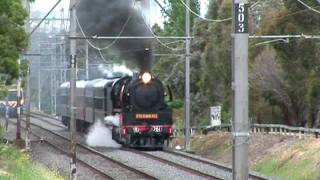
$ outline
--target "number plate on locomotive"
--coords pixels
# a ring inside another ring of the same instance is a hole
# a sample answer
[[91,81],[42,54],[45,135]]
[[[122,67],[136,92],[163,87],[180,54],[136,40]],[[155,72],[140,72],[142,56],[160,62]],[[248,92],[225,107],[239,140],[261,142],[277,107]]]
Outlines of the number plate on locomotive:
[[135,116],[136,119],[145,120],[150,120],[148,119],[152,120],[157,119],[159,118],[158,115],[159,114],[149,113],[137,113]]
[[154,132],[161,132],[162,131],[162,127],[158,126],[153,126],[152,129]]

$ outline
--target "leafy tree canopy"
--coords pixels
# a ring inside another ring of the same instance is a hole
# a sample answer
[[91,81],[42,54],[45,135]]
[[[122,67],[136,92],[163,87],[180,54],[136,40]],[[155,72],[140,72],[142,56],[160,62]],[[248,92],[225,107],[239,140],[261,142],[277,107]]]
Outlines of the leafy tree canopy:
[[24,28],[25,20],[27,16],[27,12],[22,5],[21,0],[1,0],[0,3],[0,74],[6,74],[8,77],[7,82],[14,78],[18,78],[19,67],[17,63],[19,56],[19,52],[20,52],[27,47],[27,35]]
[[[281,69],[280,79],[282,79],[282,86],[277,85],[281,88],[283,98],[275,98],[277,93],[264,91],[265,97],[269,100],[281,107],[285,119],[287,124],[300,125],[305,125],[308,120],[312,120],[310,125],[314,123],[315,117],[314,117],[320,106],[319,101],[314,101],[320,96],[318,83],[320,83],[315,77],[320,75],[319,65],[320,65],[318,48],[320,48],[319,43],[313,39],[289,39],[289,43],[277,43],[271,44],[276,51],[276,61]],[[297,1],[282,0],[284,1],[279,10],[275,11],[270,7],[266,10],[262,20],[261,29],[260,27],[261,34],[318,34],[320,31],[320,18],[319,14],[312,11]],[[319,4],[316,0],[306,2],[310,7],[314,7]]]
[[[183,0],[165,0],[165,11],[162,12],[164,16],[166,19],[164,23],[164,35],[177,35],[184,36],[185,34],[185,20],[186,8],[184,4],[180,1],[185,1]],[[198,0],[194,0],[190,1],[190,8],[199,15],[200,10],[200,6]],[[190,13],[191,21],[191,27],[192,27],[195,16],[194,14]]]

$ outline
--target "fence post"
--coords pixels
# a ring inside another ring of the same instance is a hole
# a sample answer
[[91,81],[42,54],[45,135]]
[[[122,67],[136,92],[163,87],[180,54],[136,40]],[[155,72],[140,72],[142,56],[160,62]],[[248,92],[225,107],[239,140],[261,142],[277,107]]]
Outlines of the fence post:
[[301,139],[301,130],[299,130],[298,135],[299,139]]
[[290,133],[288,129],[286,129],[286,135],[289,136],[290,136]]

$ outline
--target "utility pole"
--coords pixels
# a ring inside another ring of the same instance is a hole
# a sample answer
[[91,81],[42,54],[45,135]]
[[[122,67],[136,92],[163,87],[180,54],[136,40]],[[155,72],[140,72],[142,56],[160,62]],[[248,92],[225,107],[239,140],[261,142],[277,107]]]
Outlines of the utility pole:
[[26,131],[27,129],[26,133],[25,144],[25,149],[27,150],[31,150],[30,143],[30,130],[31,132],[30,125],[30,110],[31,102],[30,104],[31,99],[30,94],[30,67],[28,67],[27,74],[27,86],[26,105],[27,109],[26,118]]
[[21,138],[21,113],[20,115],[21,109],[20,110],[21,106],[21,71],[20,67],[21,63],[21,55],[18,60],[19,71],[19,75],[17,83],[17,125],[16,136],[16,140],[20,140]]
[[[30,99],[31,101],[30,94],[30,67],[28,67],[27,72],[27,77],[26,81],[27,87],[26,92],[26,96],[25,100],[27,113],[26,114],[26,131],[27,129],[25,136],[25,148],[28,152],[29,151],[31,150],[30,143],[30,107]],[[26,32],[29,33],[30,29],[30,20],[29,22],[30,16],[30,4],[29,0],[25,0],[25,7],[27,11],[28,14],[26,22]],[[28,54],[28,49],[26,51]],[[32,64],[30,63],[29,63],[30,65]]]
[[186,21],[185,25],[186,37],[186,53],[185,72],[185,145],[186,151],[190,151],[190,145],[191,147],[190,140],[190,40],[191,42],[190,35],[190,12],[187,7],[190,7],[190,0],[186,0],[186,6],[187,4],[186,11]]
[[233,27],[232,42],[232,79],[233,101],[233,133],[232,131],[233,139],[233,180],[241,180],[248,179],[249,175],[248,161],[248,157],[249,137],[250,137],[249,130],[248,107],[248,36],[248,4],[247,0],[233,0],[233,6],[232,10],[233,18],[232,23]]
[[89,50],[88,41],[86,41],[86,57],[85,66],[86,76],[86,80],[89,80],[89,66],[88,68],[89,64],[88,66],[89,56]]
[[[74,39],[70,39],[70,54],[71,52],[70,59],[70,110],[70,143],[71,149],[70,147],[71,154],[70,171],[71,169],[70,175],[70,179],[72,180],[76,179],[76,138],[75,140],[76,133],[76,129],[75,108],[75,97],[76,77],[76,40]],[[70,0],[70,36],[75,36],[76,34],[76,25],[77,27],[76,20],[76,0]]]
[[41,87],[42,89],[41,84],[41,59],[39,59],[39,65],[38,69],[39,67],[38,72],[38,111],[41,111]]

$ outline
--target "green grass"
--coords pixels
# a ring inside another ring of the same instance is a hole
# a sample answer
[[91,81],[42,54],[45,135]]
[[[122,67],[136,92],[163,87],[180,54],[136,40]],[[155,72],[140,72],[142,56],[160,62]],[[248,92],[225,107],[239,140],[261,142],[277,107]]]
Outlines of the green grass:
[[56,171],[52,171],[47,168],[40,165],[32,162],[29,155],[25,153],[23,153],[13,145],[8,145],[1,143],[0,144],[0,180],[61,180],[66,179],[58,175]]
[[316,180],[320,178],[320,174],[318,169],[312,165],[315,165],[308,159],[298,161],[288,160],[279,160],[276,158],[271,158],[260,163],[255,167],[255,171],[257,171],[263,174],[283,180]]

